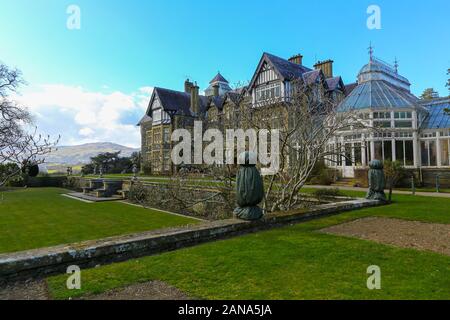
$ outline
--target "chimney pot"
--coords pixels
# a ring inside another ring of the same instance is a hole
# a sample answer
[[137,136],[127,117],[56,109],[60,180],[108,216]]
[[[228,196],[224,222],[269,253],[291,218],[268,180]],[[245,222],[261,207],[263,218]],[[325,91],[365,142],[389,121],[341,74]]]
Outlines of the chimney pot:
[[318,69],[322,70],[322,71],[325,76],[325,78],[329,78],[333,77],[333,63],[334,61],[330,59],[323,61],[318,61],[314,66],[314,68],[318,70]]
[[187,79],[184,84],[184,87],[185,93],[191,93],[191,88],[193,87],[193,83],[188,80],[190,79]]
[[288,59],[288,61],[289,61],[296,64],[301,65],[302,65],[302,61],[303,57],[301,54],[296,54],[298,55],[295,55]]

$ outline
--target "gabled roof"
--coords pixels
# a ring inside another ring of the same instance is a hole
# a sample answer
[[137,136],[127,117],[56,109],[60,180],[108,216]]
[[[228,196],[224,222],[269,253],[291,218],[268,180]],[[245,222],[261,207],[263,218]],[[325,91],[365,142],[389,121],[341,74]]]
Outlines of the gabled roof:
[[314,70],[310,71],[309,71],[302,74],[302,78],[304,82],[306,85],[310,85],[316,83],[324,78],[323,76],[323,72],[319,69]]
[[232,101],[235,105],[238,105],[240,102],[243,96],[242,91],[241,93],[237,92],[229,92],[225,95],[225,99],[224,102],[228,100]]
[[421,125],[421,129],[450,129],[450,115],[445,112],[446,109],[450,109],[450,98],[442,98],[434,100],[421,102],[428,112],[428,116]]
[[137,126],[140,126],[145,123],[148,122],[152,121],[152,118],[146,114],[145,114],[138,123]]
[[[186,115],[191,116],[193,115],[190,108],[191,98],[189,93],[167,89],[163,88],[155,87],[151,98],[147,110],[146,114],[151,117],[151,107],[153,103],[155,96],[159,98],[162,107],[164,111],[168,112],[173,111],[178,115]],[[208,103],[208,98],[199,94],[200,110],[205,110]]]
[[326,79],[327,87],[328,85],[328,90],[333,91],[339,89],[343,91],[345,91],[345,86],[341,77],[339,76],[335,77]]
[[219,110],[223,109],[223,105],[225,100],[224,96],[218,96],[216,97],[211,97],[209,105],[209,107],[214,106],[218,108]]
[[264,53],[264,55],[270,62],[285,80],[291,80],[299,78],[303,73],[313,70],[304,66],[294,63],[282,58],[268,53]]
[[220,73],[219,71],[217,74],[209,83],[212,84],[216,82],[220,82],[229,83]]
[[283,80],[289,80],[298,79],[306,72],[310,71],[312,70],[302,65],[297,64],[289,61],[280,57],[267,53],[263,53],[257,68],[249,85],[248,88],[252,88],[256,80],[260,70],[265,62],[272,66],[276,74]]

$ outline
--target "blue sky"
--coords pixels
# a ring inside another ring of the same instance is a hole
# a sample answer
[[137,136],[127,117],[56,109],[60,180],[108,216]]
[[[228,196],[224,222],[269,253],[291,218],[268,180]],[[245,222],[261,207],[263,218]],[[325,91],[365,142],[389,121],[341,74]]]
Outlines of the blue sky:
[[[0,0],[0,60],[23,71],[29,86],[22,89],[23,100],[36,115],[37,121],[43,131],[62,134],[65,145],[106,139],[128,145],[139,145],[138,131],[133,126],[141,116],[152,87],[158,86],[181,90],[186,76],[196,81],[204,89],[218,70],[232,83],[250,80],[263,51],[286,57],[299,52],[304,55],[304,64],[311,67],[315,61],[331,58],[335,61],[335,73],[341,75],[345,82],[353,82],[359,70],[368,61],[367,48],[371,41],[377,57],[390,62],[397,56],[400,65],[399,72],[411,81],[413,94],[419,95],[426,87],[433,87],[442,95],[446,94],[446,71],[450,66],[450,4],[449,0],[405,1],[352,0],[342,1],[291,1],[231,0],[227,1],[109,0],[27,0]],[[376,3],[381,9],[382,30],[370,30],[366,27],[367,7]],[[81,30],[66,29],[67,6],[76,4],[81,10]],[[105,115],[110,109],[113,115]]]

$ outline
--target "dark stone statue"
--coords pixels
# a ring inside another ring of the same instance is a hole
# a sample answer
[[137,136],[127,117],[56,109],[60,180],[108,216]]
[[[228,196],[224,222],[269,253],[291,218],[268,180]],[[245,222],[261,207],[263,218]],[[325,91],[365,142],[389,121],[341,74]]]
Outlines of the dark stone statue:
[[263,210],[257,205],[264,199],[264,187],[263,180],[256,166],[256,154],[249,152],[244,152],[239,157],[241,165],[237,174],[236,189],[236,195],[238,207],[234,211],[235,217],[245,220],[257,220],[261,219],[263,215]]
[[379,160],[372,160],[369,164],[368,181],[369,179],[369,190],[366,199],[375,200],[386,201],[386,197],[384,192],[385,186],[385,178],[383,168],[383,163]]

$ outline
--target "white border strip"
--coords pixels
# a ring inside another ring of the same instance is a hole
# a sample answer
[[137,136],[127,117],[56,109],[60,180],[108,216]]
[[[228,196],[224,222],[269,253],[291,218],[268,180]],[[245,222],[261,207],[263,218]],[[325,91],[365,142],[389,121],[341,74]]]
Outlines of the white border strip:
[[125,201],[119,201],[119,202],[133,206],[142,208],[147,209],[148,209],[165,213],[182,217],[186,218],[190,218],[196,220],[205,222],[209,220],[207,220],[191,216],[185,215],[180,214],[163,210],[158,209],[144,206],[132,203]]
[[87,203],[94,203],[94,201],[91,201],[87,200],[72,196],[68,194],[62,194],[60,195],[71,199],[76,200]]

